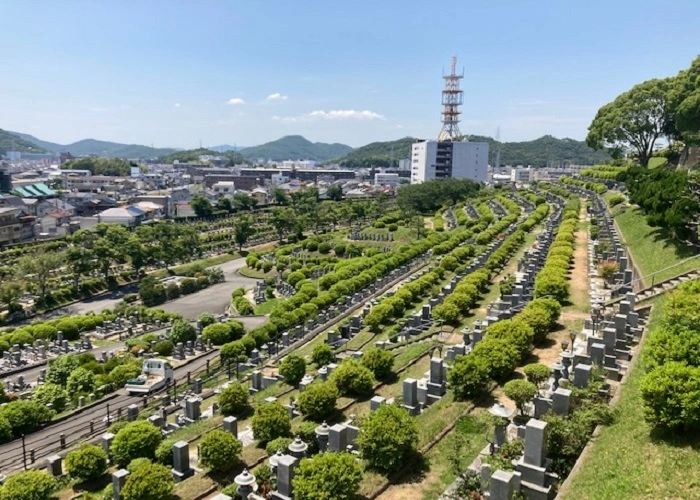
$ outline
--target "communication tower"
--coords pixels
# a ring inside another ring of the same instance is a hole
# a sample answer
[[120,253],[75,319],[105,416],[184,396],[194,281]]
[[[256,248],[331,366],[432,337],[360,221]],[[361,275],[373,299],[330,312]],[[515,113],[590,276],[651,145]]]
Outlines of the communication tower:
[[445,87],[442,92],[442,106],[443,104],[442,119],[443,127],[438,137],[438,141],[459,141],[463,138],[458,126],[460,111],[459,107],[463,104],[463,92],[460,88],[460,81],[465,74],[456,74],[456,67],[457,59],[454,55],[451,60],[451,69],[450,74],[442,76],[445,81]]

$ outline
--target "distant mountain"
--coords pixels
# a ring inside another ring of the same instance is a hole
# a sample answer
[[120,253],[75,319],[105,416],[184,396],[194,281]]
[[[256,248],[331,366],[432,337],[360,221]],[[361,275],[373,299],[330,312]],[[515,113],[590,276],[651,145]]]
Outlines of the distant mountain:
[[35,142],[18,136],[13,133],[0,129],[0,155],[4,155],[8,151],[30,152],[35,153],[46,153],[47,149],[41,146]]
[[241,146],[233,146],[226,144],[222,145],[214,146],[207,148],[207,149],[221,153],[229,151],[239,151],[244,148]]
[[65,145],[58,144],[40,140],[30,135],[16,132],[11,132],[11,134],[31,142],[49,151],[58,153],[63,152],[69,152],[74,156],[83,156],[96,155],[101,157],[122,158],[155,158],[178,150],[171,148],[156,148],[140,145],[130,144],[132,145],[91,139],[86,139]]
[[250,160],[256,160],[260,158],[269,159],[277,161],[290,160],[303,160],[324,161],[342,156],[352,151],[352,147],[342,144],[313,143],[301,136],[294,135],[292,136],[285,136],[280,139],[257,146],[244,148],[239,151],[244,157]]
[[540,167],[547,166],[548,162],[568,162],[576,164],[593,164],[602,163],[611,159],[607,151],[595,151],[584,142],[568,138],[558,139],[548,134],[532,141],[500,143],[489,137],[481,136],[469,136],[470,141],[489,142],[491,162],[495,162],[497,148],[501,147],[501,165],[514,165],[519,164]]
[[[515,165],[520,164],[538,167],[546,166],[550,162],[570,162],[578,164],[592,164],[601,163],[611,159],[607,151],[594,151],[583,142],[567,138],[560,139],[547,135],[534,140],[521,142],[509,142],[501,143],[489,137],[481,136],[469,136],[469,140],[476,142],[488,142],[490,146],[490,164],[495,163],[497,149],[501,149],[501,165]],[[409,158],[411,151],[411,144],[418,139],[406,137],[395,141],[381,142],[372,143],[354,150],[348,154],[334,160],[346,167],[353,168],[396,165],[398,160]]]
[[398,160],[409,158],[411,151],[411,146],[417,139],[410,137],[406,137],[394,141],[380,142],[375,142],[353,150],[340,158],[333,159],[345,167],[356,168],[378,166],[382,166],[386,167],[398,165]]
[[181,163],[198,162],[200,156],[208,155],[224,157],[228,159],[228,165],[231,166],[237,164],[248,163],[248,161],[239,153],[231,151],[220,152],[205,148],[201,148],[197,149],[172,152],[159,158],[160,163],[173,163],[175,160]]

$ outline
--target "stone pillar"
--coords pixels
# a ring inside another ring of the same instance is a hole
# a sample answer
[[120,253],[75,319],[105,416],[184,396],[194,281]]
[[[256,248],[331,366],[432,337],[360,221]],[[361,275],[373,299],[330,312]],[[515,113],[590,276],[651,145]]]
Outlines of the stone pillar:
[[186,400],[185,409],[185,417],[193,421],[195,421],[199,419],[201,415],[200,407],[201,401],[197,398],[191,397]]
[[59,477],[63,475],[62,466],[62,457],[59,455],[51,455],[46,460],[46,465],[47,471],[51,476],[55,477]]
[[374,411],[378,409],[386,400],[384,397],[378,396],[374,396],[370,401],[370,411]]
[[289,455],[284,455],[278,460],[277,469],[277,492],[287,497],[293,497],[292,481],[294,476],[294,471],[298,465],[298,461],[296,458]]
[[514,494],[513,473],[501,470],[497,470],[490,478],[490,500],[511,500]]
[[179,482],[190,477],[194,474],[194,470],[190,467],[189,458],[189,444],[184,441],[178,441],[173,446],[173,467],[171,470],[173,477],[176,482]]
[[524,460],[526,464],[542,467],[545,461],[547,444],[547,423],[536,419],[530,419],[526,425]]
[[111,445],[114,439],[115,435],[112,433],[106,432],[108,433],[104,433],[101,437],[102,446],[104,451],[107,455],[109,458],[110,454]]
[[347,427],[342,424],[336,424],[329,428],[329,451],[340,452],[345,451],[347,444]]
[[125,469],[120,469],[112,474],[113,494],[113,500],[121,500],[121,492],[125,484],[129,471]]
[[139,413],[139,408],[136,404],[132,404],[127,407],[127,420],[130,422],[137,420]]
[[238,433],[237,430],[237,418],[232,416],[228,416],[223,419],[223,430],[232,434],[236,437]]

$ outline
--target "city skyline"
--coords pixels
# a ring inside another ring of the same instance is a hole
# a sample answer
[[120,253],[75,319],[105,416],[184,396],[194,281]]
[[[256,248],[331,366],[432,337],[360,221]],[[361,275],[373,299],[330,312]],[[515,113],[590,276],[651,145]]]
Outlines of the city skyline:
[[676,75],[695,56],[700,37],[692,26],[700,5],[680,1],[687,15],[679,19],[667,15],[668,8],[662,1],[652,0],[641,10],[632,1],[602,2],[597,0],[584,6],[561,5],[555,2],[454,5],[426,18],[417,2],[356,3],[336,6],[311,0],[302,7],[281,2],[210,2],[204,5],[155,1],[126,8],[115,2],[42,2],[30,8],[21,2],[0,5],[0,17],[8,21],[0,32],[0,42],[5,46],[7,75],[0,83],[0,128],[31,134],[41,139],[64,144],[87,138],[168,147],[190,148],[225,144],[251,146],[289,135],[301,135],[315,142],[340,142],[355,147],[372,142],[410,136],[435,139],[440,129],[440,94],[452,54],[466,73],[461,85],[465,92],[461,129],[466,134],[494,136],[500,126],[502,141],[531,140],[546,134],[582,140],[597,109],[640,80]]

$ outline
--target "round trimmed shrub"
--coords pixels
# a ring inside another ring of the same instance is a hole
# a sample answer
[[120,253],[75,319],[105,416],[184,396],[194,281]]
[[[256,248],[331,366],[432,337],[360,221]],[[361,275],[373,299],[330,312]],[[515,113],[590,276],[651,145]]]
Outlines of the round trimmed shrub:
[[161,441],[161,435],[160,430],[149,422],[141,420],[129,423],[117,433],[112,444],[111,451],[114,459],[117,464],[122,467],[126,466],[133,460],[137,458],[147,458],[151,459],[155,458],[155,453]]
[[207,433],[202,439],[199,446],[199,460],[202,465],[214,471],[220,472],[225,471],[233,467],[239,459],[240,454],[242,451],[242,445],[240,441],[230,433],[219,429],[217,429]]
[[248,408],[249,394],[246,388],[241,383],[232,383],[220,391],[219,398],[219,404],[222,412],[226,415],[239,415]]
[[362,423],[357,441],[362,455],[373,469],[384,472],[390,472],[395,471],[402,467],[410,455],[416,452],[418,437],[417,424],[404,408],[394,405],[380,405],[379,409],[370,413]]
[[339,394],[337,386],[332,381],[327,381],[319,384],[312,384],[305,389],[299,396],[299,407],[302,414],[309,419],[320,422],[326,418],[334,411]]
[[374,382],[374,376],[372,372],[358,361],[353,359],[347,359],[340,364],[333,372],[330,379],[336,384],[341,395],[356,396],[363,396],[371,394]]
[[67,471],[71,476],[81,480],[86,480],[95,479],[101,476],[105,471],[107,467],[107,455],[101,447],[91,444],[83,444],[80,448],[69,453],[66,457],[66,467]]
[[124,487],[122,491],[122,500],[171,500],[174,483],[170,469],[162,465],[151,463],[139,468],[128,476]]
[[367,350],[361,357],[360,362],[374,373],[375,378],[378,380],[382,380],[388,377],[392,372],[394,361],[394,357],[389,350],[380,349],[375,347]]
[[55,478],[48,475],[45,471],[27,470],[8,477],[4,484],[0,489],[0,500],[50,500],[58,488],[58,484]]
[[292,354],[284,358],[284,359],[280,365],[279,370],[280,375],[284,378],[285,383],[294,386],[298,385],[306,373],[306,363],[302,357]]
[[319,367],[325,366],[332,362],[334,358],[333,349],[325,343],[316,345],[314,348],[312,354],[312,361]]
[[251,424],[254,435],[257,440],[265,443],[270,441],[279,437],[288,437],[291,433],[291,423],[287,409],[277,402],[270,402],[257,406]]

